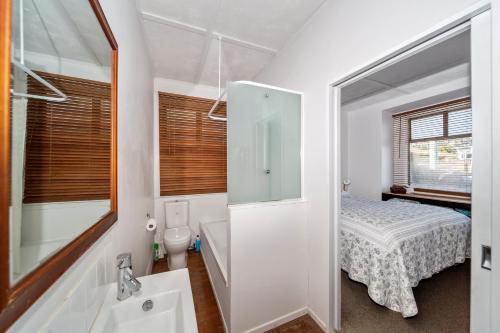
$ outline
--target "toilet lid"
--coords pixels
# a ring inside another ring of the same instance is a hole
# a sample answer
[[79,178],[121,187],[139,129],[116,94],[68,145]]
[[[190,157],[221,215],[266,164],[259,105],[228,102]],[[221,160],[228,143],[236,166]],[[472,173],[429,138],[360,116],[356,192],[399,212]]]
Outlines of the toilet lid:
[[174,243],[183,242],[191,238],[191,232],[189,228],[190,227],[184,226],[182,227],[170,228],[166,230],[164,237],[165,241],[166,241],[170,243]]

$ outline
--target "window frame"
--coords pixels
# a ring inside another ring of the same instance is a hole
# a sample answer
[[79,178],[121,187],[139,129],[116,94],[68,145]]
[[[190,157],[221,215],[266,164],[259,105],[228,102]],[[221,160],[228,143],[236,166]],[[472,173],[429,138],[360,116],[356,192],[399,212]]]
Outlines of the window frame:
[[[472,133],[453,135],[448,135],[448,131],[449,125],[448,121],[450,112],[455,112],[459,111],[468,110],[472,108],[464,108],[462,109],[442,111],[434,113],[428,115],[424,115],[411,118],[408,119],[409,125],[409,143],[413,143],[420,142],[440,140],[455,139],[468,137],[472,137]],[[441,114],[443,115],[443,135],[441,136],[432,137],[420,139],[412,139],[411,134],[412,134],[411,129],[411,125],[412,121],[416,120],[421,119],[432,117]]]
[[[471,107],[456,109],[437,112],[430,114],[423,115],[409,118],[408,121],[409,138],[408,143],[408,182],[411,187],[411,143],[418,143],[432,141],[455,139],[470,137],[472,137],[472,132],[470,133],[454,135],[448,135],[449,121],[449,113],[454,112],[466,110],[471,110]],[[441,114],[443,115],[443,134],[444,135],[440,136],[418,139],[412,139],[412,121],[415,120],[432,117]],[[413,190],[417,192],[438,194],[460,196],[471,198],[471,193],[468,192],[452,191],[434,189],[430,189],[421,187],[417,187]]]

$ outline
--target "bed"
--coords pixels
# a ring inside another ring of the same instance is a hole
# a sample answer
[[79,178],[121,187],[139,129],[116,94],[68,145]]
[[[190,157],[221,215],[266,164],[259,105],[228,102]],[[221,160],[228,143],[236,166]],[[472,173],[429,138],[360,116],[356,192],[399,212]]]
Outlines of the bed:
[[470,245],[471,227],[470,218],[451,209],[434,206],[394,200],[384,201],[377,201],[351,196],[345,193],[342,197],[341,224],[341,267],[352,280],[365,284],[368,288],[368,294],[373,301],[392,310],[400,312],[403,317],[415,316],[418,311],[412,288],[416,287],[420,280],[430,277],[446,268],[465,261],[470,255]]

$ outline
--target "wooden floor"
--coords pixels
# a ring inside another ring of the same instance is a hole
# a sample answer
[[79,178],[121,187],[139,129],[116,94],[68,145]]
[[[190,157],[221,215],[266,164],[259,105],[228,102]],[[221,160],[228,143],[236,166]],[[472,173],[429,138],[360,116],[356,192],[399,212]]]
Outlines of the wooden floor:
[[[188,267],[193,296],[199,333],[224,333],[222,321],[206,270],[201,254],[190,251],[188,259]],[[275,328],[269,331],[273,333],[320,333],[324,332],[320,328],[307,314],[281,326]],[[168,271],[166,260],[163,259],[155,263],[153,267],[152,274]]]
[[277,333],[324,333],[323,331],[309,315],[305,315],[296,319],[285,324],[268,331],[268,332]]

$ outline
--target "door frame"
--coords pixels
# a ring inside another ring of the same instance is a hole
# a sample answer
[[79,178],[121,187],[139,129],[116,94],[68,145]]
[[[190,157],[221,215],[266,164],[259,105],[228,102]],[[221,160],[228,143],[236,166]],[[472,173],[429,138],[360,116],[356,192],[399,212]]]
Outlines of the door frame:
[[[500,256],[497,256],[500,242],[500,205],[492,205],[492,232],[491,236],[492,252],[491,291],[491,313],[500,313],[500,282]],[[491,44],[492,52],[492,114],[492,147],[500,147],[500,75],[494,75],[500,72],[500,42]],[[492,41],[500,41],[500,0],[492,0],[491,20],[492,30],[491,28],[492,37]],[[500,172],[492,172],[492,202],[497,203],[500,199]],[[496,315],[491,317],[491,331],[500,330],[500,316]],[[498,170],[500,167],[500,153],[492,154],[492,170]]]
[[[442,21],[433,27],[374,58],[363,65],[355,68],[345,74],[331,80],[328,86],[329,96],[329,187],[329,292],[329,307],[328,332],[336,332],[340,330],[341,324],[341,272],[339,239],[340,231],[341,181],[341,114],[340,110],[341,88],[351,83],[402,60],[465,30],[470,29],[470,18],[492,9],[492,4],[489,0],[480,2]],[[498,32],[492,36],[500,37],[500,29],[495,23],[500,24],[500,13],[495,13],[492,19],[493,30]],[[500,87],[500,75],[493,75],[500,72],[500,63],[493,67],[492,76],[497,87]],[[500,56],[500,45],[493,50],[493,55]],[[500,0],[492,0],[496,7],[500,12]],[[495,96],[497,101],[496,105],[500,106],[500,91]],[[496,118],[497,127],[500,132],[500,119]],[[496,230],[500,232],[500,226],[496,226]],[[497,137],[497,141],[500,142],[500,133]],[[495,286],[498,293],[500,286]],[[500,187],[500,176],[497,182]],[[497,215],[500,217],[500,210]],[[496,306],[500,306],[499,301]]]

